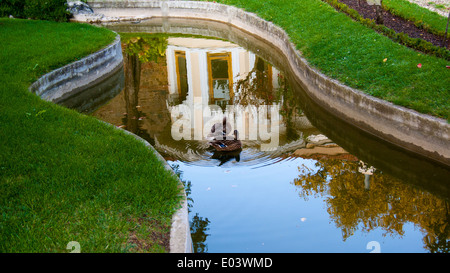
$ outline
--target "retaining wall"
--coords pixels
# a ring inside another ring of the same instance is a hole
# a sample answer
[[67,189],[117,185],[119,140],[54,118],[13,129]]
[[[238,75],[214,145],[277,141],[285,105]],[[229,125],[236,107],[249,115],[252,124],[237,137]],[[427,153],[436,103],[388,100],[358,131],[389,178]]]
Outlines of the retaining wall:
[[324,108],[346,121],[357,126],[361,129],[407,150],[419,154],[439,163],[450,166],[450,126],[447,121],[404,108],[368,95],[358,90],[346,86],[326,76],[308,65],[307,61],[303,58],[290,41],[288,35],[280,28],[271,23],[264,20],[253,14],[231,6],[209,2],[181,1],[145,1],[139,0],[115,1],[95,0],[87,2],[96,12],[106,16],[101,21],[136,20],[142,18],[163,17],[200,19],[218,21],[246,31],[266,40],[281,50],[288,60],[291,69],[302,84],[304,89],[311,98]]
[[105,48],[94,53],[82,59],[50,72],[41,77],[29,87],[30,91],[36,94],[45,100],[57,103],[67,98],[85,90],[109,77],[119,70],[123,68],[123,59],[120,40],[120,36],[118,34],[113,43]]

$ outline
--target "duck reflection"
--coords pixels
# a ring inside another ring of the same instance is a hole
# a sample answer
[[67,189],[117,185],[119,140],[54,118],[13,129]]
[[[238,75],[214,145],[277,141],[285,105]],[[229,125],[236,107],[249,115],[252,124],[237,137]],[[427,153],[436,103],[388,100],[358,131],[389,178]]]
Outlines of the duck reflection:
[[229,161],[234,159],[237,162],[241,161],[240,160],[240,154],[242,150],[241,148],[233,151],[214,151],[213,156],[212,154],[211,159],[216,159],[220,161],[220,164],[217,166],[221,166]]

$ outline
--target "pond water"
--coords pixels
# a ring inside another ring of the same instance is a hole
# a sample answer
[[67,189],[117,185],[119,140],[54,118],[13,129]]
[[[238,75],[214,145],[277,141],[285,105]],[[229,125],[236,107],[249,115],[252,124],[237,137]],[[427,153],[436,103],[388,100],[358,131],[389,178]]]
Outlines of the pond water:
[[[180,175],[185,184],[188,197],[191,231],[195,252],[448,252],[450,235],[449,192],[449,169],[389,145],[341,121],[316,105],[305,94],[300,83],[291,77],[282,55],[268,44],[242,31],[218,24],[193,21],[174,20],[161,22],[153,20],[137,24],[117,24],[108,27],[123,34],[125,85],[119,94],[114,90],[114,98],[91,113],[95,117],[133,132],[150,142]],[[242,148],[229,152],[217,152],[209,146],[212,125],[222,122],[225,115],[230,127],[226,133],[238,130]],[[187,33],[192,35],[178,35],[173,33]],[[148,33],[167,33],[154,35]]]

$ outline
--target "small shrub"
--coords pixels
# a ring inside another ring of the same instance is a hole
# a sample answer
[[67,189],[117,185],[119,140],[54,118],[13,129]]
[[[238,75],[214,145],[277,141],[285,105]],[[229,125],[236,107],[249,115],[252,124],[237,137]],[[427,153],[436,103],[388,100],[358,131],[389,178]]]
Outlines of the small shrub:
[[33,19],[54,21],[65,22],[70,18],[70,14],[67,10],[67,4],[66,0],[29,0],[25,1],[21,0],[2,0],[0,4],[0,17],[5,17],[11,15],[17,18],[29,18]]

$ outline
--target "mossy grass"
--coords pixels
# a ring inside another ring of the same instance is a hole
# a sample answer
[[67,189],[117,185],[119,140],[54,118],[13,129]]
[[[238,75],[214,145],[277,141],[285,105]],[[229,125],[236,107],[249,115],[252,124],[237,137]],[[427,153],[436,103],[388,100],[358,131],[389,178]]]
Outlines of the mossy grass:
[[217,2],[236,6],[256,14],[264,19],[272,22],[285,30],[293,43],[311,65],[330,77],[338,80],[344,84],[362,91],[368,94],[420,112],[449,120],[450,116],[450,69],[446,68],[450,63],[444,59],[424,54],[397,43],[382,34],[355,21],[345,14],[337,11],[330,5],[320,0],[218,0]]
[[28,91],[29,85],[44,73],[90,54],[111,43],[116,35],[108,30],[84,24],[62,23],[14,19],[0,19],[0,118],[0,209],[2,217],[0,224],[0,252],[68,252],[66,246],[71,241],[80,242],[81,252],[131,252],[138,251],[165,252],[163,241],[170,228],[171,216],[180,203],[178,179],[173,173],[164,169],[151,150],[131,136],[93,118],[42,100]]

